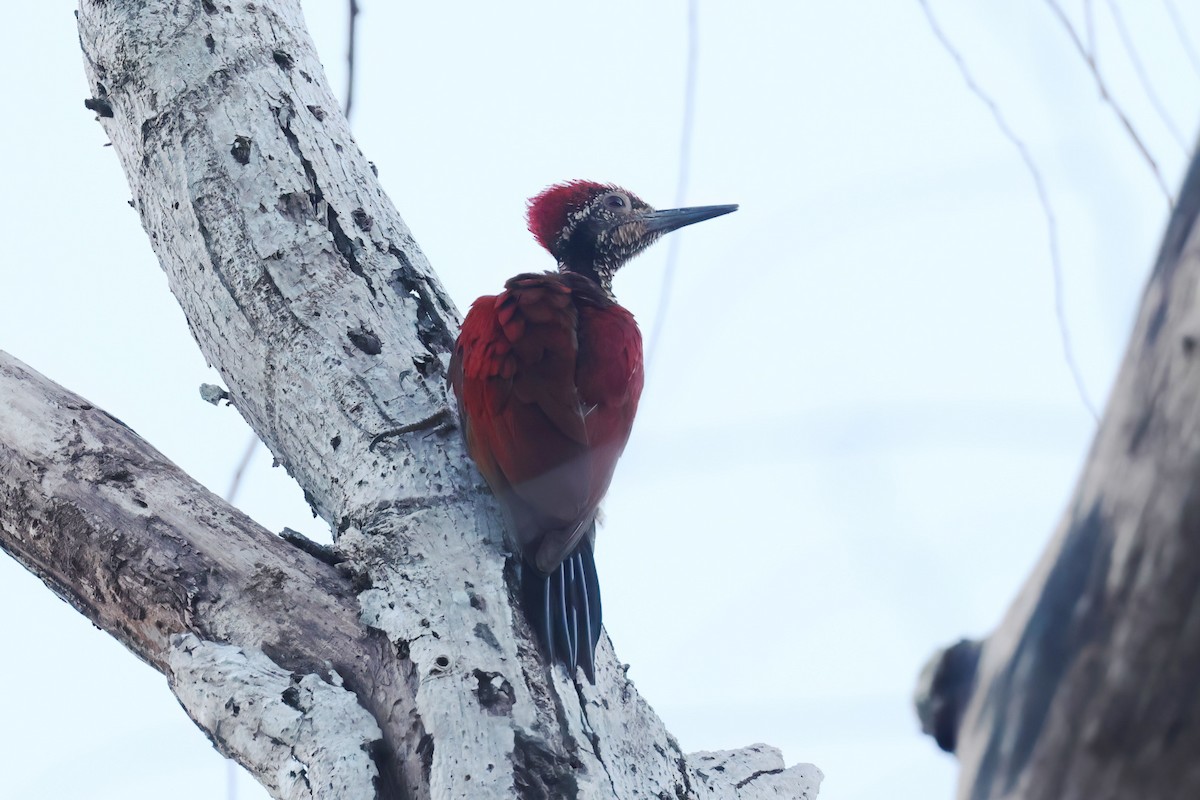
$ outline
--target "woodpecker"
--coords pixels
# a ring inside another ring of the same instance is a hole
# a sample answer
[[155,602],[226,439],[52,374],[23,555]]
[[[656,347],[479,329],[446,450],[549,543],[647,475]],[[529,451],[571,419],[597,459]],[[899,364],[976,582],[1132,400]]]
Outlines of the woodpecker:
[[456,397],[468,452],[501,505],[519,553],[521,604],[550,664],[561,661],[573,678],[577,665],[594,684],[594,655],[601,629],[601,601],[593,553],[596,514],[630,434],[644,380],[642,338],[632,314],[616,302],[612,289],[613,276],[621,267],[667,232],[737,210],[736,204],[656,210],[634,194],[614,185],[578,180],[553,185],[528,201],[527,219],[530,232],[557,262],[557,271],[519,274],[507,281],[501,294],[478,297],[464,320],[450,363],[450,381]]

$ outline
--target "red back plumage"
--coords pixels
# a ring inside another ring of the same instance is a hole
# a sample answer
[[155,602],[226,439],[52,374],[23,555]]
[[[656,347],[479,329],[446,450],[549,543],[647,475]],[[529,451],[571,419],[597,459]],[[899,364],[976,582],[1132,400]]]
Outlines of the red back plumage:
[[478,298],[466,316],[451,365],[451,380],[458,399],[471,455],[512,519],[515,537],[529,561],[548,573],[574,549],[604,495],[631,430],[643,383],[641,335],[631,314],[607,298],[591,280],[572,274],[524,274],[509,280],[501,295]]
[[566,226],[571,215],[585,206],[598,195],[617,188],[610,185],[584,180],[574,180],[550,186],[537,195],[529,199],[527,206],[527,219],[528,229],[546,250],[554,254],[553,246],[559,234]]

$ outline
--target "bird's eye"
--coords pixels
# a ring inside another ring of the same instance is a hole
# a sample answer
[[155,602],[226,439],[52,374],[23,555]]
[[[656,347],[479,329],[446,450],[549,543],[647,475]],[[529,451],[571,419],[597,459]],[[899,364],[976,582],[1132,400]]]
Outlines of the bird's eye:
[[605,206],[616,209],[625,208],[627,205],[627,201],[622,195],[616,194],[608,194],[605,199]]

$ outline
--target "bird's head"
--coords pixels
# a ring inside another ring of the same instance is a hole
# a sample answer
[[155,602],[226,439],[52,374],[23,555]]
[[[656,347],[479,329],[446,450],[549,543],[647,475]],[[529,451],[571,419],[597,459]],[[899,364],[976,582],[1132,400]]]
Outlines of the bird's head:
[[551,186],[528,201],[528,228],[541,245],[557,260],[560,270],[579,273],[594,279],[611,298],[612,277],[619,268],[666,233],[691,224],[735,211],[738,205],[723,205],[661,210],[656,210],[632,193],[614,185],[578,180]]

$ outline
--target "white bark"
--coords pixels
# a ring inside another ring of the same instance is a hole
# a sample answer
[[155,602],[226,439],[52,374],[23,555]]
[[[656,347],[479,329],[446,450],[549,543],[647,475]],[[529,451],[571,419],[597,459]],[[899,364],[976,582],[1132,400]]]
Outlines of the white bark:
[[699,752],[688,755],[689,764],[703,787],[701,797],[737,797],[741,800],[767,800],[771,798],[816,798],[823,774],[813,765],[799,765],[785,770],[781,752],[768,745],[758,744],[736,751]]
[[595,688],[545,666],[512,600],[502,524],[458,437],[445,393],[444,371],[457,323],[456,312],[352,139],[324,77],[295,0],[103,2],[82,0],[78,20],[93,102],[129,180],[136,207],[200,348],[225,379],[232,401],[334,529],[344,562],[336,570],[272,536],[189,480],[132,432],[12,359],[0,358],[0,395],[22,413],[0,418],[0,544],[87,615],[167,675],[185,708],[221,750],[248,767],[276,797],[686,797],[815,797],[821,773],[807,764],[785,770],[777,752],[763,746],[688,759],[628,680],[606,637],[601,641]]
[[[379,727],[351,692],[314,674],[299,676],[281,668],[261,653],[243,651],[237,647],[202,641],[190,633],[172,638],[169,659],[172,688],[191,718],[216,736],[225,736],[225,746],[248,755],[258,780],[277,798],[314,800],[331,797],[373,797],[379,773],[367,750],[383,737]],[[237,719],[236,725],[222,724],[231,715]]]
[[[268,786],[275,786],[281,760],[256,735],[269,708],[294,717],[288,683],[265,681],[268,663],[273,674],[338,686],[342,681],[355,692],[314,692],[305,723],[288,741],[289,753],[329,754],[331,763],[310,770],[321,777],[339,772],[333,754],[347,749],[342,743],[322,741],[330,726],[312,721],[329,715],[314,702],[338,696],[340,709],[351,696],[371,721],[357,737],[380,740],[378,722],[390,709],[410,703],[411,691],[402,679],[408,667],[383,642],[360,625],[352,578],[269,533],[192,480],[117,420],[0,351],[0,545],[82,613],[168,677],[182,704],[225,754],[237,757]],[[228,656],[218,672],[200,669],[214,642],[237,643],[228,650],[247,653],[238,669]],[[398,749],[395,731],[383,731],[382,741]],[[243,698],[251,690],[264,699],[256,708]],[[405,766],[420,775],[420,760],[414,755]],[[380,777],[394,782],[401,768]],[[346,793],[345,797],[369,797],[373,794]]]

